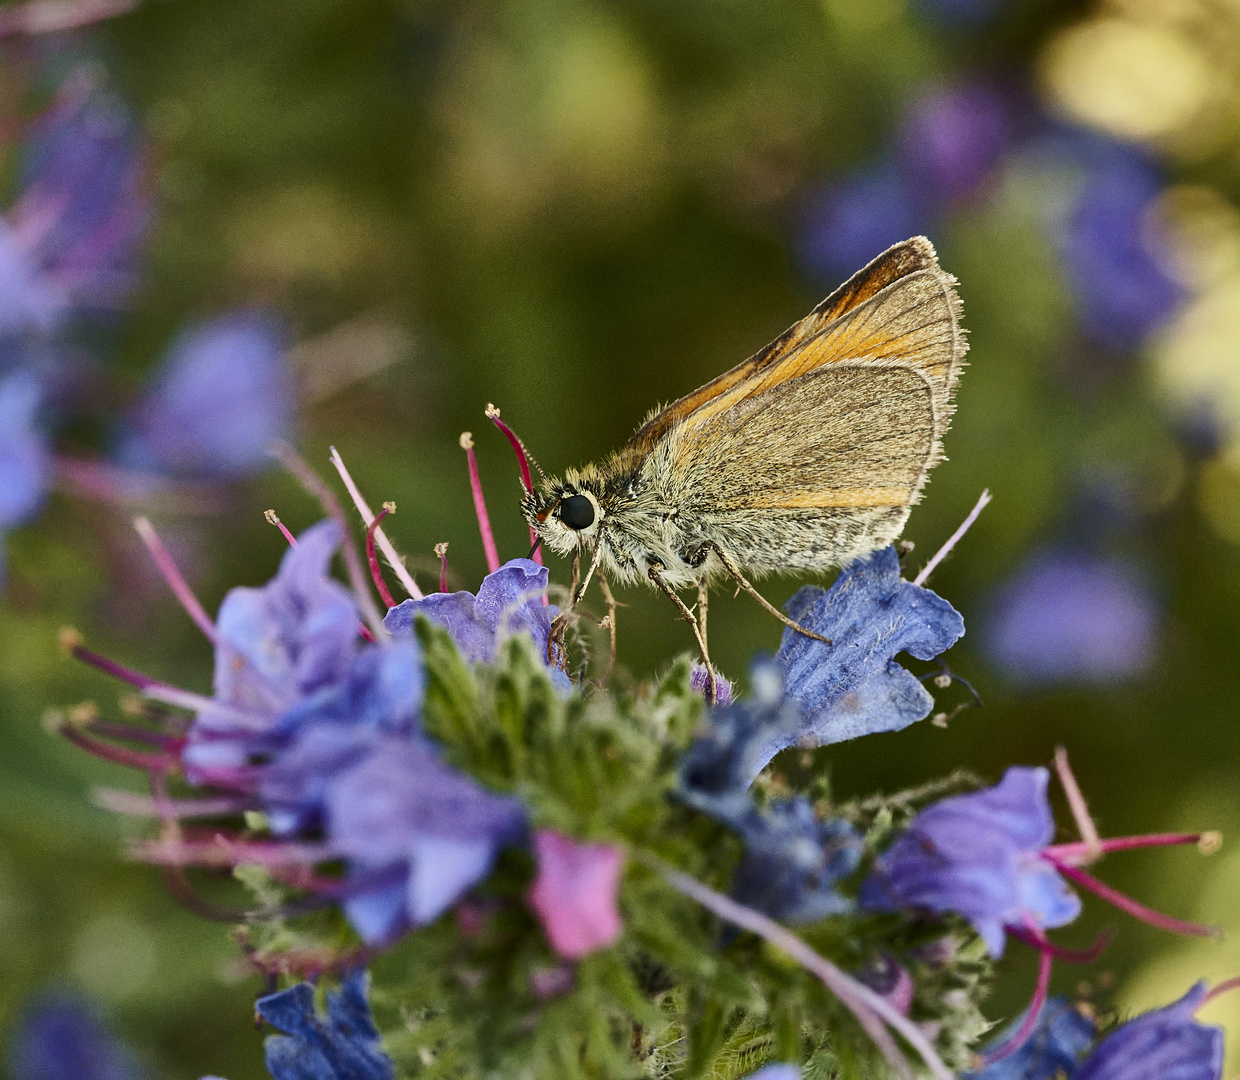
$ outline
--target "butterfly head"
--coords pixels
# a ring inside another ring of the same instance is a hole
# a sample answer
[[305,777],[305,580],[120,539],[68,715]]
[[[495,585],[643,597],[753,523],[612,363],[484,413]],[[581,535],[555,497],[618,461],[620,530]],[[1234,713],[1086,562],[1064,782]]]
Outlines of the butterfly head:
[[564,481],[552,480],[540,491],[528,493],[523,500],[522,509],[528,524],[551,550],[562,555],[569,555],[582,548],[593,549],[597,543],[601,524],[605,514],[598,496],[580,476],[569,475]]

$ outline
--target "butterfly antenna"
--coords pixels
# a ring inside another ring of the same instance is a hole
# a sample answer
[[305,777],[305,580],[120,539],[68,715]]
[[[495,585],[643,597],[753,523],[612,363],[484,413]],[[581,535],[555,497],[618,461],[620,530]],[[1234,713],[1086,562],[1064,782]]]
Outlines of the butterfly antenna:
[[533,493],[533,489],[530,465],[537,471],[544,482],[550,479],[529,452],[522,441],[501,417],[500,409],[489,403],[485,410],[485,414],[507,438],[517,456],[521,472],[522,482],[527,492]]

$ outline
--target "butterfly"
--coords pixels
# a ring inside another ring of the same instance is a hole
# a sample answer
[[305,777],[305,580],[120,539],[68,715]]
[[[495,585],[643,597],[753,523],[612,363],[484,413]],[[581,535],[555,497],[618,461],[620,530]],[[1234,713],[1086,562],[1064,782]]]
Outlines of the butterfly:
[[[598,572],[610,605],[609,583],[646,582],[668,595],[690,623],[714,686],[705,631],[708,586],[720,577],[730,577],[784,623],[817,638],[766,601],[750,582],[750,576],[829,570],[889,544],[900,534],[933,466],[943,457],[942,440],[952,418],[954,394],[967,349],[954,278],[941,269],[931,241],[916,236],[888,249],[757,354],[667,407],[654,410],[627,443],[602,461],[547,479],[524,497],[521,510],[537,540],[561,556],[590,556],[589,571],[572,596],[575,605]],[[699,590],[696,614],[677,594],[688,587]]]

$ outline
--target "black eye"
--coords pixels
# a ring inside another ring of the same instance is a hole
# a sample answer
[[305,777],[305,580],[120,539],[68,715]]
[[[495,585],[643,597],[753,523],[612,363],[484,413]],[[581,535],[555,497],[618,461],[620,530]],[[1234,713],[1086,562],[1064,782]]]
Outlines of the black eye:
[[593,504],[587,496],[578,494],[562,498],[559,509],[559,518],[567,526],[575,530],[582,530],[587,528],[595,522],[595,512]]

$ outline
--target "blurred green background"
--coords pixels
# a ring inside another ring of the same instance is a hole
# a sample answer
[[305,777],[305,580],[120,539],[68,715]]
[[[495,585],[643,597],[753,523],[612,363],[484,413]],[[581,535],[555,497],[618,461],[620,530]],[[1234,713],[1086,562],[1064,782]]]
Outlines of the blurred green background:
[[[15,42],[0,58],[0,102],[20,114],[28,71],[60,53],[97,59],[140,117],[156,160],[157,212],[139,295],[102,350],[123,384],[135,389],[183,322],[237,305],[271,304],[290,319],[305,400],[297,443],[322,471],[334,443],[371,500],[399,503],[389,533],[430,585],[433,544],[447,539],[455,586],[474,588],[485,571],[458,434],[471,429],[503,558],[528,550],[512,454],[481,414],[494,401],[548,472],[598,457],[624,441],[651,406],[686,393],[761,347],[909,224],[928,232],[959,285],[972,347],[947,452],[906,532],[918,568],[988,486],[996,499],[931,583],[963,613],[970,632],[947,660],[979,690],[985,708],[820,753],[841,796],[898,790],[964,765],[993,780],[1010,763],[1042,764],[1064,743],[1104,834],[1240,826],[1240,451],[1229,424],[1240,405],[1240,10],[1205,0],[1113,0],[1109,3],[870,0],[405,0],[150,0],[129,14],[61,41]],[[261,513],[271,506],[297,531],[319,512],[287,477],[272,473],[221,490],[210,510],[56,493],[36,522],[10,535],[7,593],[0,614],[0,1031],[34,990],[68,985],[98,996],[157,1077],[264,1077],[251,1006],[261,981],[247,973],[227,930],[178,909],[154,869],[125,862],[124,842],[139,829],[91,805],[92,786],[132,786],[132,778],[43,734],[44,710],[90,700],[115,712],[117,688],[57,653],[57,628],[73,624],[104,652],[197,690],[209,688],[210,652],[149,570],[129,519],[147,511],[184,561],[209,611],[232,585],[264,582],[284,547]],[[1057,939],[1081,946],[1104,924],[1119,934],[1097,965],[1056,968],[1056,988],[1142,1009],[1177,998],[1194,979],[1240,972],[1240,854],[1227,844],[1212,860],[1178,849],[1110,856],[1100,875],[1162,910],[1229,928],[1227,941],[1179,941],[1088,900],[1085,917]],[[1047,611],[1015,608],[1010,589],[1040,550],[1119,560],[1134,591],[1106,628],[1062,628]],[[691,644],[664,601],[629,590],[619,626],[621,664],[640,678]],[[734,678],[781,630],[746,597],[712,602],[714,659]],[[1109,145],[1134,151],[1153,188],[1080,224],[1080,187]],[[1145,258],[1157,280],[1116,334],[1090,314],[1089,296]],[[1023,671],[1020,656],[1097,631],[1118,641],[1111,667]],[[1022,1009],[1033,983],[1033,954],[1014,943],[992,1004],[996,1018]],[[975,86],[995,107],[927,121],[923,105]],[[1202,1014],[1230,1026],[1230,1072],[1240,1068],[1240,1000],[1231,996]],[[107,432],[85,428],[60,433],[76,454],[106,452]],[[960,182],[922,169],[932,151],[967,174]],[[781,603],[801,582],[780,579],[764,590]],[[946,709],[964,697],[956,686],[939,693]]]

